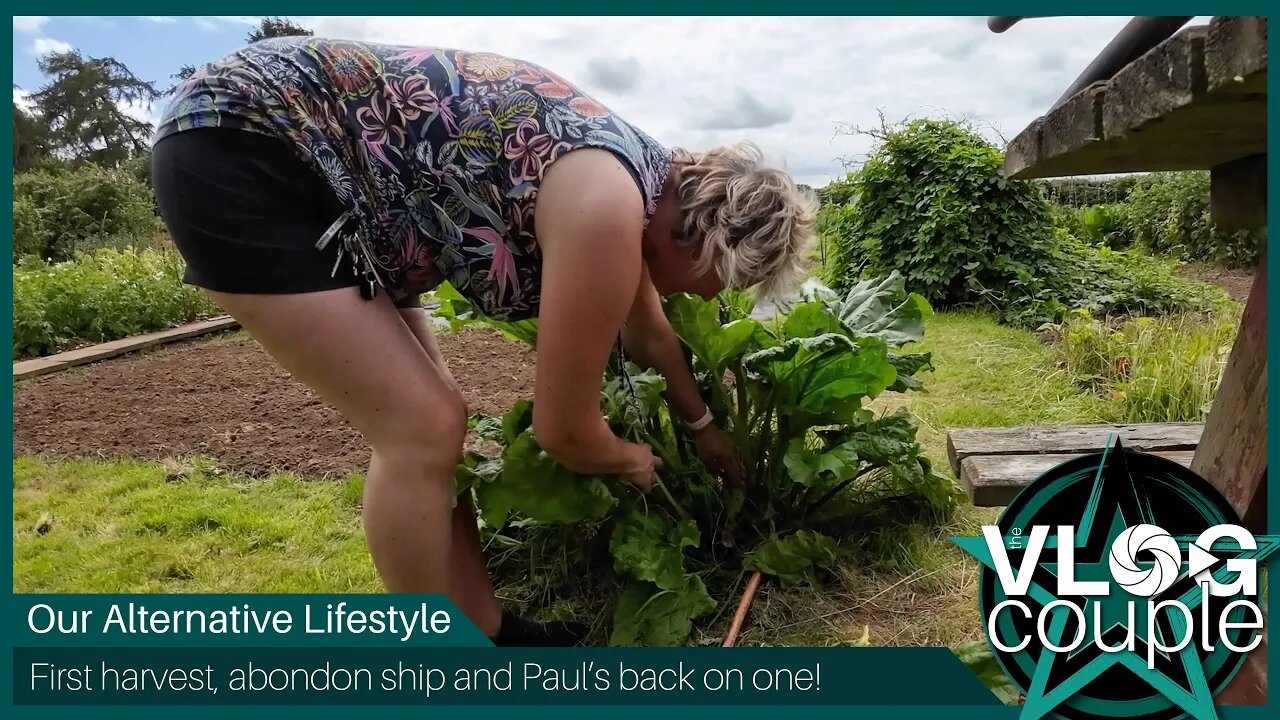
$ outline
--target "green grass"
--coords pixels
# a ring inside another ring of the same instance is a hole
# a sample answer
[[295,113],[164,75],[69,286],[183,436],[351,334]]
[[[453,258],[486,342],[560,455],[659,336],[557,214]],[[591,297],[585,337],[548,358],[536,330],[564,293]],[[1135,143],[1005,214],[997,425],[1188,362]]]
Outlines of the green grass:
[[[359,528],[360,478],[340,483],[308,482],[284,476],[258,481],[221,475],[197,464],[177,469],[148,463],[84,461],[60,462],[15,459],[15,591],[145,592],[232,591],[270,592],[379,591],[379,586]],[[977,534],[979,524],[995,519],[995,510],[963,507],[947,528],[913,528],[904,533],[902,554],[911,561],[893,569],[872,558],[854,559],[822,588],[783,590],[766,583],[758,595],[741,644],[810,645],[857,644],[865,632],[871,645],[956,645],[982,637],[976,605],[976,565],[949,541],[948,536]],[[998,325],[993,319],[977,314],[938,313],[928,324],[925,339],[914,349],[933,352],[936,371],[921,375],[926,390],[894,397],[919,419],[921,443],[940,470],[947,471],[945,431],[950,427],[1100,421],[1105,403],[1055,367],[1058,351],[1039,342],[1031,333]],[[723,632],[737,598],[720,598],[731,607],[708,636]],[[45,535],[34,530],[47,515],[53,522]],[[887,397],[875,403],[877,410],[893,409]]]
[[14,590],[18,592],[159,593],[198,592],[378,592],[380,588],[359,528],[358,490],[352,491],[353,482],[331,483],[305,482],[289,476],[252,480],[217,474],[196,466],[177,468],[135,461],[83,461],[49,462],[21,457],[14,460]]
[[908,350],[932,353],[935,371],[919,375],[925,389],[916,393],[884,395],[872,405],[878,410],[906,406],[920,424],[919,439],[931,459],[940,466],[946,467],[946,432],[950,428],[1041,424],[1105,422],[1106,402],[1078,386],[1070,375],[1057,367],[1058,352],[1040,341],[1030,332],[997,324],[990,316],[974,313],[939,313],[927,322],[924,339]]

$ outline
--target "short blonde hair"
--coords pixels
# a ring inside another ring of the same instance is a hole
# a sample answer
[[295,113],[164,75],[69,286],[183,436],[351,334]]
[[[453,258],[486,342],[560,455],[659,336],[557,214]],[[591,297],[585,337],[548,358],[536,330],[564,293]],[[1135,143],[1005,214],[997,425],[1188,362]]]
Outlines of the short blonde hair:
[[704,273],[714,268],[727,287],[740,289],[757,285],[757,296],[768,297],[790,289],[813,242],[816,228],[818,202],[813,192],[800,188],[786,171],[765,166],[760,148],[748,142],[700,152],[676,150],[673,161],[679,171],[678,194],[682,213],[684,240],[700,243],[695,269]]

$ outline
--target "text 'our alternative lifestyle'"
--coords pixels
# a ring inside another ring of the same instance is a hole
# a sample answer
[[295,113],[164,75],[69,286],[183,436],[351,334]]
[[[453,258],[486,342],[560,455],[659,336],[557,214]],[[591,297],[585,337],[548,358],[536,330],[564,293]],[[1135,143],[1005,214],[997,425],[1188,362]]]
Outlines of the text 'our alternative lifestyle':
[[27,624],[31,632],[39,634],[122,636],[129,635],[286,635],[299,631],[308,634],[341,635],[389,635],[406,642],[415,635],[446,634],[453,625],[450,611],[442,609],[431,610],[425,602],[402,609],[393,604],[370,610],[351,609],[346,602],[305,605],[300,619],[286,609],[256,608],[247,603],[214,609],[149,609],[143,603],[112,604],[104,615],[95,610],[75,609],[56,609],[46,604],[36,604],[28,611]]

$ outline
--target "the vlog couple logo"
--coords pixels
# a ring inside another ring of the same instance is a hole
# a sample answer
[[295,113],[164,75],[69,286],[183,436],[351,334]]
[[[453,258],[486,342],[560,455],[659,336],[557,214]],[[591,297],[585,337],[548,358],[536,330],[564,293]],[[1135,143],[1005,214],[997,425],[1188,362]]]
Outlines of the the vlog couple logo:
[[1226,686],[1261,639],[1264,620],[1259,593],[1259,565],[1280,546],[1280,536],[1254,536],[1244,528],[1233,508],[1209,483],[1178,463],[1153,455],[1125,450],[1118,440],[1102,452],[1073,459],[1040,476],[1017,496],[994,526],[984,527],[982,537],[954,538],[959,545],[981,562],[980,606],[987,635],[999,663],[1026,697],[1021,720],[1056,717],[1078,720],[1125,717],[1134,720],[1216,719],[1213,698]]

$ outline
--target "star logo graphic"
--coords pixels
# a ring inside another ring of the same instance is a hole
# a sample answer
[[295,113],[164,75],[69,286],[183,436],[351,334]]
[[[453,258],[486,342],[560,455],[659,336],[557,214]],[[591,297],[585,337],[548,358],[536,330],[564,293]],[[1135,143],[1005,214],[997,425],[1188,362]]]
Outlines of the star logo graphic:
[[[1051,471],[1024,490],[1005,515],[1051,515],[1028,525],[1074,526],[1074,531],[1060,540],[1051,531],[1033,564],[1026,564],[1027,538],[1001,527],[1009,567],[1031,573],[1023,601],[1044,625],[1025,650],[999,659],[1026,696],[1020,720],[1038,720],[1069,704],[1072,717],[1142,717],[1138,701],[1168,709],[1170,703],[1195,720],[1217,720],[1213,698],[1244,658],[1223,645],[1217,613],[1242,595],[1206,598],[1200,582],[1208,575],[1224,586],[1236,580],[1240,560],[1263,561],[1280,547],[1280,536],[1257,536],[1251,545],[1224,539],[1207,548],[1197,541],[1210,526],[1240,523],[1234,512],[1206,482],[1170,462],[1123,450],[1118,440],[1095,460]],[[985,537],[952,538],[983,565],[984,581],[999,586],[996,561]],[[1095,584],[1088,594],[1060,593],[1060,581]],[[1237,646],[1249,644],[1252,629],[1233,629],[1227,636]],[[1007,621],[988,624],[988,632],[1015,627]],[[1112,690],[1110,698],[1092,691],[1102,685]],[[1217,646],[1210,650],[1200,647],[1204,636]],[[1059,567],[1058,557],[1070,558],[1069,566]],[[1130,553],[1116,552],[1117,539]],[[1135,550],[1132,543],[1140,537],[1146,543]],[[1229,620],[1241,622],[1234,610]]]

